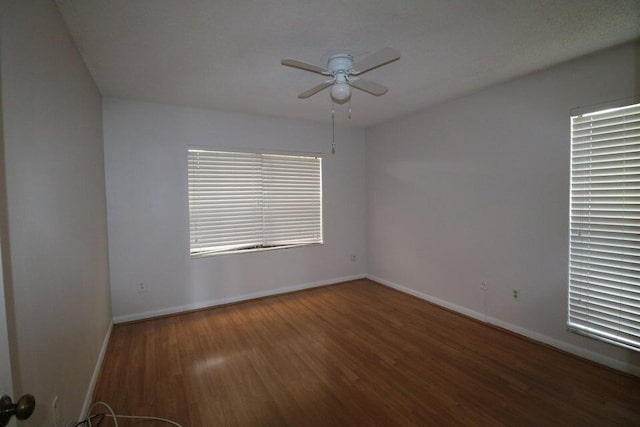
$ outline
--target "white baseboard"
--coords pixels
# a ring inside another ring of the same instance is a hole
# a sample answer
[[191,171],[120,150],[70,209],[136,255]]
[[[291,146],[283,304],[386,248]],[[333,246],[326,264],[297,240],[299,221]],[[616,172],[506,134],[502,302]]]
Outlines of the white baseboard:
[[312,282],[286,287],[240,295],[232,297],[203,301],[195,303],[164,308],[114,317],[113,322],[114,324],[145,319],[195,310],[248,300],[285,293],[343,282],[365,278],[366,274],[359,274],[320,281]]
[[111,335],[113,327],[113,323],[110,323],[107,331],[101,348],[98,357],[87,391],[82,409],[80,415],[78,419],[83,421],[88,416],[88,412],[92,403],[93,396],[97,382],[99,377],[106,352]]
[[624,362],[580,347],[516,325],[501,320],[453,303],[432,296],[381,278],[369,274],[365,276],[373,281],[427,301],[486,323],[500,327],[556,348],[573,354],[620,371],[628,373],[636,376],[640,376],[640,367],[635,366]]

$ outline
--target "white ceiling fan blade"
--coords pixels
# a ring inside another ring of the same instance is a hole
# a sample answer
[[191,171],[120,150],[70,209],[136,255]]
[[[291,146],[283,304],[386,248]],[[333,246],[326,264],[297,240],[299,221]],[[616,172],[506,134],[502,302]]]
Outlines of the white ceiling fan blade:
[[380,50],[368,56],[354,64],[352,68],[353,70],[351,74],[358,75],[397,60],[400,58],[400,53],[395,49],[388,47]]
[[293,59],[283,59],[281,62],[282,65],[300,69],[317,73],[325,75],[330,75],[329,71],[325,68],[300,61]]
[[332,81],[327,81],[320,84],[298,95],[298,98],[302,99],[307,98],[327,88],[335,83],[331,80]]
[[380,96],[385,94],[389,90],[386,86],[367,80],[359,78],[357,79],[354,78],[349,81],[350,85],[358,89],[366,92],[376,96]]

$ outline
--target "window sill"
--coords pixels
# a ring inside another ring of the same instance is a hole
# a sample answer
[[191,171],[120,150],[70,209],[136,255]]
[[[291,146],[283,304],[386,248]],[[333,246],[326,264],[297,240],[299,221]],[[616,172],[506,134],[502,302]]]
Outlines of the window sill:
[[190,259],[199,259],[211,257],[221,255],[225,255],[247,253],[270,251],[274,250],[285,249],[297,248],[302,247],[319,246],[324,245],[324,242],[317,243],[306,243],[302,244],[282,245],[270,247],[251,248],[243,249],[238,249],[216,252],[204,252],[200,253],[190,254]]

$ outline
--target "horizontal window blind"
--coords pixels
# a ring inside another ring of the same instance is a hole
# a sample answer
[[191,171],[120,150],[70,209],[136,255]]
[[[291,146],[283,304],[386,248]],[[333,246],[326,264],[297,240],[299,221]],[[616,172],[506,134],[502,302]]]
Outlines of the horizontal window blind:
[[188,149],[188,160],[190,248],[192,257],[241,250],[249,250],[318,243],[322,243],[322,196],[321,159],[317,157],[271,154],[244,153]]
[[266,245],[308,244],[321,242],[322,228],[321,214],[322,194],[320,182],[321,168],[319,159],[308,157],[296,157],[277,155],[263,155],[263,184],[264,204],[263,208],[264,222],[264,240]]
[[571,182],[570,227],[569,303],[568,325],[571,330],[640,351],[640,104],[627,106],[571,117]]

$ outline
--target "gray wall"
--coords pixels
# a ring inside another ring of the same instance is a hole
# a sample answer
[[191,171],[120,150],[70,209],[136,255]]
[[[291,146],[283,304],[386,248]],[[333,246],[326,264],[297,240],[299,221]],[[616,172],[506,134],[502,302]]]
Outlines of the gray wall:
[[[368,272],[371,276],[402,287],[456,309],[614,366],[640,373],[640,359],[637,354],[566,332],[568,249],[569,159],[570,137],[569,120],[571,108],[632,96],[639,92],[638,46],[625,45],[512,81],[367,130]],[[483,279],[489,283],[486,293],[478,287]],[[513,289],[520,291],[520,300],[513,300]]]
[[[338,153],[331,155],[331,126],[327,125],[244,114],[111,99],[106,99],[103,103],[112,301],[115,321],[121,321],[200,307],[318,283],[323,283],[361,276],[366,272],[365,255],[365,156],[364,131],[355,128],[337,127],[336,134]],[[323,153],[323,202],[324,245],[225,255],[194,259],[189,258],[188,200],[187,193],[187,145],[234,150],[272,150]],[[136,287],[139,282],[145,283],[147,290],[140,294]],[[358,256],[356,263],[350,260],[351,253]]]
[[12,292],[15,360],[14,364],[16,393],[34,393],[39,404],[32,419],[20,425],[52,426],[51,401],[58,395],[62,420],[73,420],[78,418],[111,319],[108,276],[106,209],[103,159],[101,97],[83,62],[70,39],[65,26],[54,3],[48,0],[21,0],[12,2],[0,18],[2,93],[6,194],[8,209],[8,261],[5,265],[5,280]]

